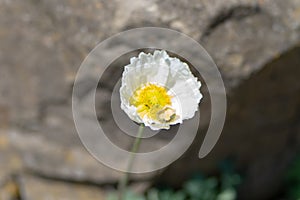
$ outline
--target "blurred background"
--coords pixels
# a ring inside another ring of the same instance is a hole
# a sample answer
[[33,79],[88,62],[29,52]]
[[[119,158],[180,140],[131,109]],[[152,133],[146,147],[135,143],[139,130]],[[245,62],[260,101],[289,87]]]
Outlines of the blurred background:
[[[163,0],[92,0],[88,1],[72,0],[0,0],[0,200],[83,200],[106,199],[107,194],[115,190],[118,179],[123,175],[99,163],[86,151],[79,139],[73,122],[71,106],[72,87],[80,64],[92,49],[101,41],[121,31],[137,27],[154,26],[170,28],[186,34],[202,44],[215,61],[221,72],[227,90],[228,104],[226,123],[220,139],[211,153],[203,159],[199,159],[197,155],[208,123],[210,108],[209,98],[204,98],[200,107],[204,117],[200,125],[199,133],[194,143],[182,157],[170,166],[157,172],[143,175],[132,175],[130,184],[132,193],[129,199],[193,200],[274,199],[300,199],[300,82],[300,0],[294,0]],[[99,83],[96,107],[100,122],[105,126],[111,140],[124,149],[129,148],[133,139],[124,136],[114,125],[109,105],[112,90],[117,80],[121,77],[122,67],[129,62],[129,58],[138,52],[133,52],[112,63],[110,69],[105,72]],[[144,148],[153,150],[166,144],[172,136],[161,134],[145,144]],[[91,84],[96,80],[89,76],[82,84],[82,101],[89,95]],[[118,45],[107,49],[107,53],[118,51]],[[204,85],[202,93],[206,94]]]

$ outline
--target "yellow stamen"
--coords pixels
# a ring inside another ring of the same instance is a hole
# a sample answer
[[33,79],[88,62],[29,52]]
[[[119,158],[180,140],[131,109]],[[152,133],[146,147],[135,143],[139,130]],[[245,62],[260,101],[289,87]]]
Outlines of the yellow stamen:
[[146,115],[151,119],[163,122],[167,122],[172,120],[175,118],[176,114],[175,115],[175,110],[170,107],[171,105],[171,98],[173,97],[168,94],[167,95],[167,91],[164,87],[154,84],[151,83],[139,88],[135,91],[130,99],[130,104],[135,106],[140,117],[142,118]]

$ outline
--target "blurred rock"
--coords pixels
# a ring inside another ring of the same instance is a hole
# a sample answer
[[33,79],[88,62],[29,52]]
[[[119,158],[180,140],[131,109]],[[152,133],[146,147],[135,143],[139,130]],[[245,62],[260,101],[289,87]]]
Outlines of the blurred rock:
[[[255,198],[265,199],[273,195],[275,187],[279,191],[283,183],[286,174],[284,174],[292,160],[298,153],[300,143],[299,139],[300,113],[300,85],[297,84],[300,73],[299,64],[300,66],[300,47],[299,45],[287,51],[279,57],[266,64],[263,70],[252,77],[239,88],[235,95],[241,95],[240,99],[233,95],[232,105],[230,106],[231,110],[228,114],[228,119],[236,122],[228,124],[224,130],[225,134],[233,136],[238,143],[235,144],[235,154],[243,167],[247,166],[248,174],[243,190],[253,191],[252,195],[242,196],[246,199],[257,199]],[[220,142],[225,142],[221,146],[235,143],[225,138]],[[247,141],[238,142],[239,134],[240,132]],[[257,190],[257,187],[264,187],[264,190]],[[252,183],[254,178],[256,178],[255,184]],[[252,184],[245,184],[251,180]],[[248,127],[246,131],[244,127]]]
[[0,131],[0,180],[0,185],[5,183],[9,178],[10,180],[11,175],[16,173],[17,172],[22,169],[22,161],[19,154],[18,153],[13,147],[9,138],[7,131],[1,130]]
[[42,176],[66,180],[70,180],[80,182],[109,183],[114,183],[121,175],[121,174],[101,164],[88,153],[83,147],[67,148],[58,144],[45,140],[43,137],[28,133],[27,134],[11,131],[10,134],[10,141],[15,149],[18,151],[21,156],[24,167],[29,170]]
[[290,47],[294,45],[291,38],[291,32],[285,29],[284,25],[279,22],[275,22],[274,18],[263,10],[259,10],[256,14],[240,19],[233,19],[221,24],[214,28],[213,32],[203,38],[205,46],[209,52],[214,52],[213,54],[217,65],[222,66],[221,70],[223,72],[229,92],[235,86],[239,86],[239,82],[243,81],[247,78],[254,72],[261,69],[271,58],[279,55]]
[[18,199],[19,193],[18,186],[15,180],[15,176],[22,168],[22,161],[17,151],[13,148],[10,140],[6,130],[0,129],[0,199],[3,200],[14,200]]
[[19,199],[20,195],[19,192],[19,188],[15,181],[9,180],[5,181],[7,182],[2,182],[0,186],[0,199],[3,200],[15,200]]
[[[199,135],[190,151],[181,159],[165,171],[159,180],[178,185],[194,171],[214,172],[219,161],[231,156],[248,175],[244,186],[251,189],[252,196],[242,198],[257,199],[271,198],[276,192],[272,187],[279,188],[282,172],[299,145],[299,120],[300,105],[298,77],[299,77],[300,7],[300,0],[226,0],[196,0],[176,1],[170,0],[160,1],[154,0],[128,1],[118,0],[94,0],[87,2],[76,0],[42,0],[38,1],[0,0],[0,129],[17,130],[6,135],[0,134],[0,179],[22,168],[22,163],[29,169],[43,176],[75,181],[100,182],[115,182],[119,177],[118,173],[99,164],[83,149],[74,127],[71,106],[71,96],[73,83],[79,66],[88,53],[97,43],[114,34],[130,28],[148,26],[168,27],[182,32],[201,42],[218,64],[228,92],[228,115],[225,128],[220,141],[209,156],[201,160],[196,157],[204,135]],[[121,67],[129,62],[125,59],[112,65],[113,71],[106,71],[98,89],[97,99],[101,99],[96,106],[98,114],[109,112],[109,96],[122,71]],[[99,121],[105,125],[110,135],[110,139],[123,148],[129,148],[132,141],[129,136],[123,136],[109,115],[99,115]],[[89,100],[90,85],[104,69],[94,61],[91,70],[82,83],[82,91],[79,98],[85,101]],[[172,136],[161,136],[144,143],[143,151],[161,148]],[[28,184],[41,185],[40,191],[44,191],[50,184],[43,181],[29,179]],[[262,177],[259,192],[253,185],[253,177]],[[116,45],[108,48],[106,53],[117,52],[124,47]],[[209,101],[206,97],[202,106],[201,110],[209,110]],[[270,170],[276,162],[286,162],[274,171]],[[32,195],[39,191],[36,187],[30,188],[25,184],[25,191],[35,190]],[[209,118],[209,112],[203,111],[203,118]],[[260,176],[269,170],[268,176]],[[70,186],[62,186],[65,192]],[[205,130],[205,121],[200,130]],[[21,151],[22,161],[17,153]],[[262,170],[257,170],[260,166],[264,166]],[[31,199],[40,199],[38,195]]]
[[[45,140],[44,137],[29,133],[21,133],[17,131],[9,131],[9,140],[12,146],[21,158],[21,161],[23,168],[41,176],[45,177],[77,182],[88,182],[96,184],[115,184],[124,174],[105,166],[98,161],[83,147],[65,147],[59,144]],[[141,176],[137,174],[132,176],[135,180],[144,179],[148,179],[154,175],[150,173],[150,174]],[[115,162],[120,162],[121,165],[122,160]]]
[[[300,74],[299,68],[300,60],[300,50],[299,45],[296,45],[275,58],[264,65],[264,68],[260,70],[241,83],[228,94],[228,101],[227,117],[224,129],[220,139],[214,150],[205,158],[201,160],[197,159],[197,155],[201,142],[197,142],[186,156],[179,160],[167,170],[161,178],[171,184],[179,179],[183,180],[190,175],[192,171],[196,172],[197,170],[202,169],[202,171],[213,172],[217,169],[223,159],[232,159],[238,168],[246,171],[246,176],[244,181],[240,198],[243,199],[267,199],[273,197],[280,192],[283,184],[284,174],[293,158],[297,155],[300,143],[299,139],[300,111],[300,86],[297,82]],[[180,171],[180,175],[173,177],[173,174]],[[201,135],[195,140],[196,141],[201,141]],[[189,161],[189,165],[185,164]]]
[[64,200],[68,199],[77,200],[104,200],[104,194],[100,187],[84,185],[82,184],[78,184],[62,182],[53,180],[49,180],[35,177],[28,175],[24,175],[20,177],[21,189],[21,199],[30,200]]

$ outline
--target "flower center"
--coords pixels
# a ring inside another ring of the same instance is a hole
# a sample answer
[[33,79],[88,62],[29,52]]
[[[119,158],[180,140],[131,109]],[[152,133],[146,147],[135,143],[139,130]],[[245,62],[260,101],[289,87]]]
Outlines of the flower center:
[[168,122],[174,119],[176,116],[175,110],[170,107],[171,105],[171,100],[172,96],[169,95],[164,87],[156,85],[157,84],[148,83],[147,85],[139,88],[135,91],[130,99],[130,104],[135,106],[137,109],[138,114],[142,119],[146,116],[151,119],[154,120],[162,122]]

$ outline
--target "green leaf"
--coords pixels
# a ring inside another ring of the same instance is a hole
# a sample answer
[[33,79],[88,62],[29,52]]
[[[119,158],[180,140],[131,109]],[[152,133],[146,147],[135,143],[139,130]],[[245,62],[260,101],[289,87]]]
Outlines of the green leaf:
[[207,178],[209,179],[199,180],[192,180],[187,182],[184,186],[184,190],[192,199],[203,200],[214,200],[214,199],[216,196],[217,192],[217,188],[218,182],[216,178]]
[[[146,200],[146,198],[140,195],[138,195],[129,190],[128,189],[125,193],[125,195],[124,199],[127,200]],[[110,193],[106,198],[106,200],[119,200],[118,197],[117,193]]]
[[170,190],[164,190],[166,191],[161,191],[159,194],[159,200],[172,200],[171,196],[172,198],[172,191]]
[[152,189],[148,191],[147,195],[147,199],[150,200],[159,200],[159,193],[157,189]]
[[241,182],[241,177],[239,175],[235,174],[223,174],[221,178],[221,185],[222,189],[233,188],[240,184]]
[[186,199],[186,195],[183,191],[179,191],[175,193],[174,193],[172,197],[172,200],[185,200]]
[[236,198],[236,192],[233,188],[229,188],[223,191],[217,196],[216,200],[235,200]]

